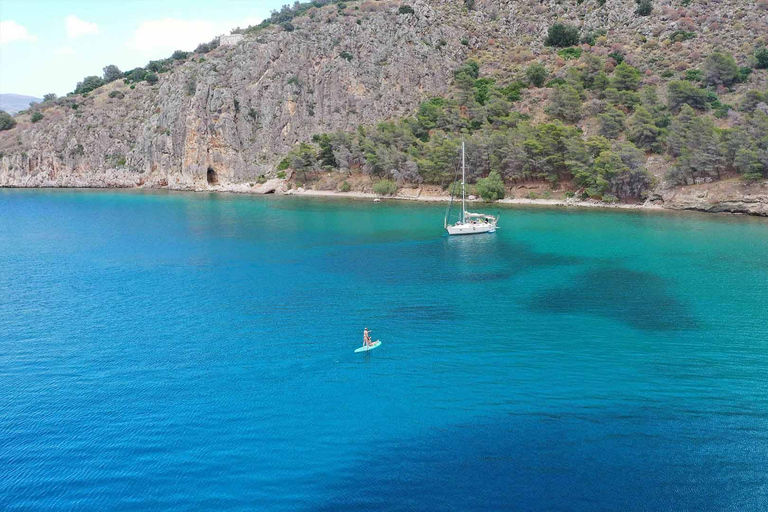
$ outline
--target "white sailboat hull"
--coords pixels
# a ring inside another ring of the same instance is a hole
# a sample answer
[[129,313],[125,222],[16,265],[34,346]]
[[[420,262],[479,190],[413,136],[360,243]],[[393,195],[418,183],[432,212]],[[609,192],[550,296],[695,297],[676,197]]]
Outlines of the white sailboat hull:
[[462,207],[460,221],[455,224],[449,225],[448,220],[453,200],[453,190],[451,196],[451,202],[446,213],[445,222],[444,226],[450,235],[467,235],[487,233],[492,233],[496,231],[498,218],[488,214],[467,212],[466,208],[465,189],[465,146],[462,140]]
[[488,233],[493,233],[496,229],[496,225],[487,223],[478,223],[476,224],[467,223],[463,224],[451,225],[445,227],[450,235],[466,235]]

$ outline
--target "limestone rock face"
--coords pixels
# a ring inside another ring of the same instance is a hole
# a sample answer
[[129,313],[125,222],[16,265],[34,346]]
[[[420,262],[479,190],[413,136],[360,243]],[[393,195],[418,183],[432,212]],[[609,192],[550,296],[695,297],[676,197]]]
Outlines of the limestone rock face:
[[[204,55],[194,55],[162,75],[154,87],[142,82],[131,89],[119,80],[81,97],[70,96],[43,110],[44,120],[34,124],[25,115],[18,118],[17,128],[0,133],[0,187],[163,187],[190,189],[211,186],[225,187],[257,181],[258,177],[272,175],[276,159],[298,141],[308,141],[314,133],[348,129],[410,114],[429,95],[446,93],[452,82],[452,73],[464,59],[468,49],[460,43],[466,30],[449,22],[447,15],[427,2],[416,2],[419,16],[397,15],[397,2],[372,2],[360,16],[341,16],[332,8],[319,9],[315,15],[296,18],[292,33],[274,26],[231,45],[226,45]],[[108,96],[111,91],[121,91],[123,98]],[[215,182],[209,183],[209,169],[214,172]]]
[[719,212],[738,213],[768,217],[768,182],[749,184],[736,180],[725,180],[725,181],[657,190],[648,200],[669,209],[692,210],[711,212]]

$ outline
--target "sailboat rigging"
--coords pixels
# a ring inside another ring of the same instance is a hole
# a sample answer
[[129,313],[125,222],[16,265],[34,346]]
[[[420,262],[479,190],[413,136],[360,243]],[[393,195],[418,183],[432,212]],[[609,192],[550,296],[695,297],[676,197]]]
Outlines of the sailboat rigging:
[[465,144],[462,140],[462,180],[461,184],[462,196],[462,204],[460,218],[455,224],[449,224],[448,220],[453,203],[453,196],[455,192],[455,187],[452,187],[451,198],[446,214],[444,222],[444,227],[450,235],[462,235],[488,233],[494,233],[497,228],[498,218],[492,215],[481,213],[474,213],[466,211],[465,184],[466,169],[465,156]]

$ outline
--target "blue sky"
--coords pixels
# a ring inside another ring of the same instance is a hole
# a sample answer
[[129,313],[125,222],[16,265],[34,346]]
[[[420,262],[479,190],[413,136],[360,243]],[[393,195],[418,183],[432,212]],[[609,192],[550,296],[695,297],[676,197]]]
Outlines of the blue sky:
[[61,95],[73,90],[77,82],[87,75],[101,75],[104,65],[113,64],[124,70],[142,66],[152,59],[168,57],[175,49],[192,50],[198,43],[208,41],[220,33],[228,33],[231,28],[253,24],[268,16],[271,10],[279,8],[287,0],[0,0],[0,93],[16,93],[40,97],[49,91]]

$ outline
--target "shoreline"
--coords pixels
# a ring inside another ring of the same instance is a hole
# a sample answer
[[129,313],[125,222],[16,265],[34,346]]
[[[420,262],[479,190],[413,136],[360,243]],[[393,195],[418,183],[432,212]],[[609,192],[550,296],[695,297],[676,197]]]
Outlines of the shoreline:
[[[335,200],[408,201],[423,203],[444,203],[452,200],[448,195],[422,195],[419,190],[401,189],[397,195],[384,196],[369,192],[352,191],[346,192],[306,189],[289,189],[269,183],[254,187],[246,185],[219,185],[210,187],[160,186],[121,186],[120,184],[100,186],[15,186],[1,185],[0,189],[53,190],[57,189],[88,190],[122,190],[168,192],[218,193],[258,196],[272,195],[323,198]],[[468,204],[485,205],[522,206],[585,209],[606,209],[632,211],[679,212],[694,212],[710,214],[716,213],[761,218],[768,217],[761,212],[712,208],[708,208],[703,204],[680,204],[676,206],[666,206],[648,201],[641,203],[606,203],[593,200],[581,200],[573,198],[561,199],[507,198],[492,202],[487,202],[476,199],[467,200]]]
[[[273,187],[265,189],[243,185],[219,185],[205,188],[197,187],[179,187],[167,186],[163,187],[143,186],[0,186],[1,189],[52,190],[60,189],[85,190],[110,190],[165,191],[204,193],[222,193],[257,196],[266,195],[312,197],[338,199],[393,201],[407,201],[429,203],[443,203],[451,201],[451,197],[447,195],[426,195],[405,193],[389,196],[366,192],[355,191],[343,192],[329,190],[303,189],[291,189],[283,190]],[[467,204],[488,205],[498,204],[507,205],[520,205],[589,208],[624,209],[639,210],[672,210],[659,205],[646,203],[606,203],[592,200],[560,199],[505,198],[497,201],[488,202],[477,199],[466,199]]]
[[[597,208],[664,211],[670,209],[654,204],[644,203],[640,204],[620,203],[608,203],[593,201],[585,201],[573,199],[539,199],[517,198],[505,198],[500,200],[489,202],[475,199],[466,201],[471,204],[486,205],[500,204],[506,205],[550,206],[555,207]],[[279,195],[289,195],[313,197],[345,198],[358,199],[411,201],[431,203],[440,202],[447,202],[451,200],[450,196],[421,195],[415,196],[403,195],[383,196],[372,193],[360,192],[346,192],[307,190],[298,191],[293,190]]]

